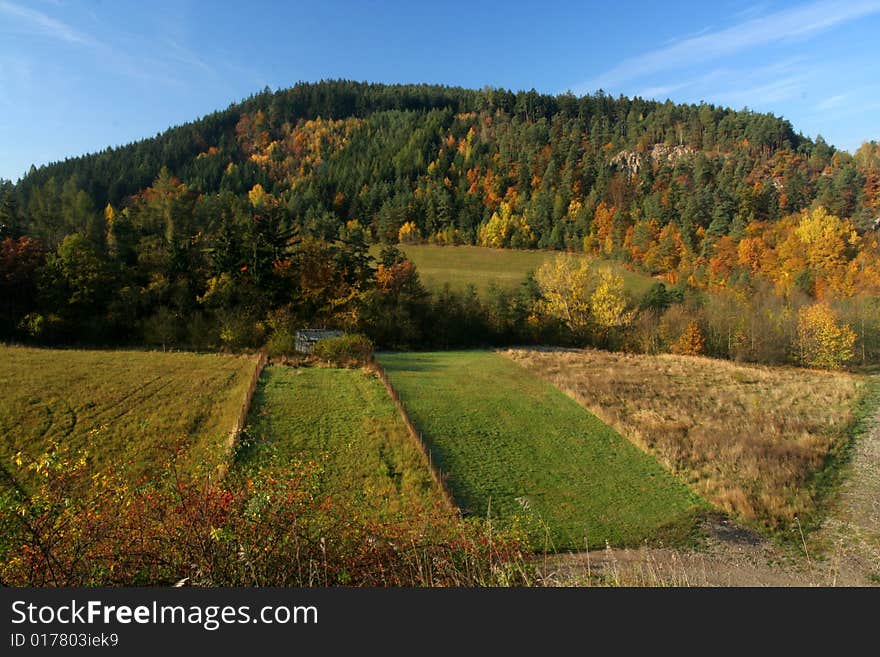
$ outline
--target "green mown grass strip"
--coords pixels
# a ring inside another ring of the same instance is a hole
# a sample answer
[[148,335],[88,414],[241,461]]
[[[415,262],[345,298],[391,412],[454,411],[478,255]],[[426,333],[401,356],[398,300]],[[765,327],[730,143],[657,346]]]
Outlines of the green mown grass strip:
[[[519,519],[530,528],[536,548],[583,549],[588,542],[591,547],[630,545],[667,533],[671,527],[689,527],[704,504],[660,465],[553,386],[541,380],[506,359],[491,352],[470,351],[433,353],[385,353],[378,357],[416,425],[421,429],[438,465],[449,475],[449,484],[460,506],[473,514]],[[545,537],[535,526],[545,528]]]
[[244,473],[253,468],[286,468],[294,460],[319,462],[322,466],[321,481],[322,493],[331,497],[344,496],[367,514],[382,518],[417,513],[443,503],[423,457],[409,435],[383,384],[373,375],[360,370],[325,368],[292,368],[270,365],[264,371],[252,403],[249,418],[236,459],[236,470]]

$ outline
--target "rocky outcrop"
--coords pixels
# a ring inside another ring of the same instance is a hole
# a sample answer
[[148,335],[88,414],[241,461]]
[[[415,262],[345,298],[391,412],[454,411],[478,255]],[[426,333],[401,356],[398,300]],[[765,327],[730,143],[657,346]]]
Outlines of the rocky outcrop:
[[695,152],[691,147],[682,145],[671,146],[664,143],[659,143],[654,145],[649,153],[641,153],[630,150],[623,150],[616,154],[610,161],[611,165],[627,172],[630,177],[638,175],[647,158],[652,164],[667,163],[674,164],[680,159]]
[[626,171],[630,177],[636,176],[640,173],[643,161],[643,155],[637,152],[628,150],[622,150],[609,161],[611,165],[619,169]]

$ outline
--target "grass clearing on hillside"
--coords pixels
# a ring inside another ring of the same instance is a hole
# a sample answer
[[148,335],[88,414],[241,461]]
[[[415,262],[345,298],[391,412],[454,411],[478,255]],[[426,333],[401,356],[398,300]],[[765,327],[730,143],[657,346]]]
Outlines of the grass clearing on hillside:
[[656,462],[551,385],[528,374],[508,360],[492,352],[380,353],[379,360],[429,445],[436,462],[449,477],[449,484],[459,504],[474,515],[491,515],[507,519],[522,518],[526,526],[542,525],[550,536],[534,537],[535,548],[583,549],[587,541],[592,546],[634,544],[662,533],[666,527],[689,527],[700,501]]
[[[428,289],[439,292],[447,282],[452,290],[463,291],[469,284],[473,284],[479,294],[484,295],[492,283],[504,290],[513,290],[523,282],[528,272],[535,270],[561,253],[556,251],[503,249],[469,246],[400,245],[401,249],[416,266],[423,282]],[[582,254],[574,254],[580,257],[588,258],[598,266],[610,266],[623,276],[626,289],[638,297],[645,293],[654,282],[651,278],[628,270],[617,264]],[[382,247],[374,247],[373,254],[378,255]]]
[[30,349],[19,347],[0,347],[0,458],[3,466],[15,474],[24,471],[12,462],[19,451],[23,467],[57,445],[75,455],[85,449],[92,469],[131,467],[131,477],[154,474],[177,450],[182,450],[182,467],[212,467],[219,463],[256,364],[254,358],[180,353]]
[[592,350],[507,350],[508,358],[556,385],[682,477],[701,495],[740,519],[772,529],[790,529],[796,515],[803,524],[816,509],[817,495],[814,474],[821,469],[830,455],[837,454],[846,446],[856,406],[864,390],[864,381],[854,375],[783,367],[749,366],[701,357],[629,355]]
[[256,467],[285,468],[293,461],[317,461],[321,466],[322,493],[332,498],[341,495],[361,509],[381,517],[402,513],[413,515],[431,508],[441,508],[443,500],[432,479],[423,456],[412,440],[381,382],[373,375],[360,370],[325,368],[294,368],[271,366],[264,371],[252,406],[244,441],[236,460],[238,471]]

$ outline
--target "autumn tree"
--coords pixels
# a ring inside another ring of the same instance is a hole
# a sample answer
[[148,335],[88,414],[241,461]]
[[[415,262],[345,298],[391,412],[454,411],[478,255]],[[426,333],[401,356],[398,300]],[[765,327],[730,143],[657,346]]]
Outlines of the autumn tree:
[[860,239],[851,221],[842,219],[828,212],[825,208],[820,206],[810,212],[804,212],[795,230],[796,235],[804,246],[807,261],[816,273],[820,275],[831,288],[839,287],[845,272],[846,263],[855,255]]
[[513,204],[508,202],[502,202],[498,211],[494,212],[488,222],[479,228],[479,241],[481,245],[498,248],[509,247],[520,248],[534,246],[535,237],[531,227],[523,215],[516,213]]
[[535,273],[535,279],[541,294],[539,309],[545,314],[562,322],[575,334],[582,334],[588,328],[591,316],[591,298],[592,274],[587,259],[569,255],[561,255],[543,264]]
[[376,287],[366,294],[361,324],[374,338],[377,344],[389,347],[413,346],[424,339],[428,314],[429,295],[422,284],[414,264],[395,250],[385,252],[375,274]]
[[23,237],[16,239],[8,237],[0,241],[0,334],[11,337],[21,318],[36,307],[37,273],[43,262],[44,256],[41,244],[33,238]]
[[660,232],[657,241],[652,244],[645,256],[645,264],[652,272],[675,274],[685,252],[685,247],[678,227],[673,223],[668,223]]
[[411,244],[421,242],[421,234],[417,225],[412,221],[406,221],[400,228],[398,232],[398,242],[400,243]]
[[617,209],[613,206],[608,207],[603,200],[596,208],[592,222],[593,235],[585,240],[585,249],[594,246],[597,251],[608,254],[612,252],[615,246],[613,238],[614,217]]
[[699,325],[695,320],[688,323],[684,332],[672,348],[673,353],[685,355],[702,355],[705,350],[705,342]]
[[267,194],[265,190],[261,184],[256,183],[248,193],[248,198],[251,204],[255,209],[259,209],[268,203],[272,202],[271,196]]
[[800,362],[808,366],[829,369],[839,369],[854,358],[853,348],[856,341],[856,334],[848,325],[839,323],[833,310],[826,303],[819,303],[803,307],[798,314],[798,346]]
[[187,186],[171,174],[167,167],[163,166],[153,184],[142,192],[132,206],[132,217],[135,227],[144,232],[163,236],[169,245],[186,240],[191,236],[193,227],[195,196]]
[[589,305],[592,324],[601,343],[607,344],[612,335],[628,326],[633,320],[635,313],[628,309],[628,302],[625,294],[623,277],[610,268],[606,267],[599,270],[594,289],[589,299]]

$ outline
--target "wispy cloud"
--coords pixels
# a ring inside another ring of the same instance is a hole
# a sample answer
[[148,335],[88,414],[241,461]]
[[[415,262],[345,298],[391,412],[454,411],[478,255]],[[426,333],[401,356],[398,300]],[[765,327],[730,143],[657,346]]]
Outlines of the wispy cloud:
[[[186,86],[179,74],[181,67],[219,78],[218,74],[206,60],[198,56],[178,39],[166,36],[174,31],[163,24],[161,33],[166,35],[149,37],[140,32],[126,34],[117,30],[115,43],[93,37],[86,32],[45,13],[7,0],[0,0],[0,16],[7,16],[13,19],[6,22],[15,30],[31,35],[39,35],[58,41],[83,47],[101,62],[102,67],[134,80],[180,87]],[[98,17],[93,15],[94,22],[99,22]]]
[[651,74],[691,66],[697,62],[705,62],[758,47],[812,37],[836,26],[880,11],[880,0],[859,0],[851,2],[832,2],[824,0],[746,20],[727,28],[697,36],[682,39],[672,44],[626,60],[590,81],[577,85],[576,90],[582,93],[600,88],[611,89]]
[[675,43],[684,39],[691,39],[699,37],[711,31],[714,26],[707,26],[693,33],[684,36],[680,35],[670,38],[664,41],[663,44],[665,46]]
[[745,20],[753,18],[763,13],[767,9],[767,4],[762,2],[763,3],[758,3],[748,6],[737,12],[734,16],[738,19]]
[[880,89],[863,88],[853,92],[831,96],[812,106],[804,115],[806,119],[812,122],[834,125],[838,123],[845,124],[849,123],[848,119],[854,116],[860,116],[871,117],[866,123],[871,126],[870,131],[873,135],[869,138],[880,139],[880,133],[873,118],[880,109]]
[[820,111],[827,111],[838,107],[848,98],[848,94],[838,94],[825,99],[816,105],[816,109]]
[[664,99],[674,92],[684,89],[696,83],[696,80],[682,82],[663,85],[656,85],[645,88],[635,94],[640,97],[647,99]]
[[640,90],[636,95],[648,99],[665,100],[670,94],[684,89],[701,88],[708,84],[716,84],[730,79],[734,72],[725,68],[719,68],[710,71],[704,74],[686,79],[679,79],[673,83],[651,85]]
[[184,65],[194,69],[198,69],[202,71],[213,75],[216,74],[212,66],[208,64],[205,60],[197,55],[191,50],[178,42],[174,40],[167,39],[163,41],[165,48],[165,56],[170,60]]
[[733,107],[741,107],[755,104],[757,98],[761,104],[774,103],[792,98],[803,94],[807,84],[807,75],[798,74],[776,79],[759,85],[730,90],[719,95],[724,103]]
[[67,24],[43,13],[5,0],[0,0],[0,12],[17,19],[21,27],[42,35],[76,45],[95,46],[97,42],[90,37]]
[[816,72],[820,68],[801,55],[778,60],[757,68],[751,66],[747,69],[726,67],[715,68],[703,74],[665,84],[651,85],[639,91],[637,95],[647,99],[664,100],[675,92],[684,92],[685,97],[698,97],[734,107],[754,105],[757,98],[760,103],[776,102],[804,94],[809,85],[809,72]]

